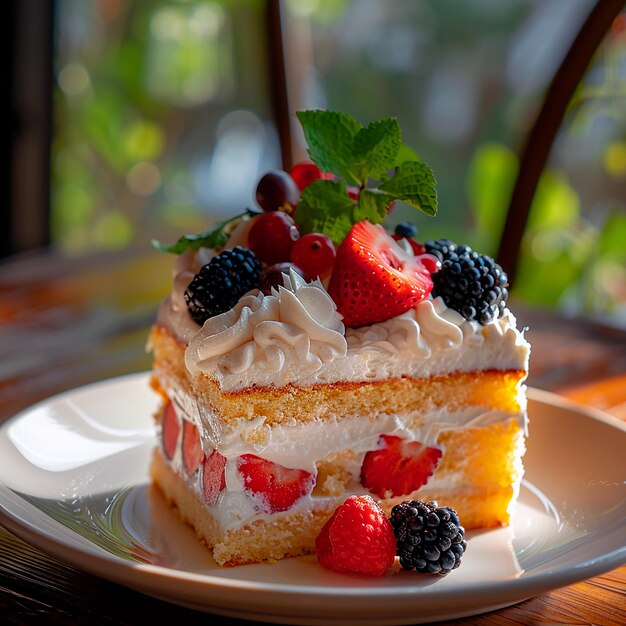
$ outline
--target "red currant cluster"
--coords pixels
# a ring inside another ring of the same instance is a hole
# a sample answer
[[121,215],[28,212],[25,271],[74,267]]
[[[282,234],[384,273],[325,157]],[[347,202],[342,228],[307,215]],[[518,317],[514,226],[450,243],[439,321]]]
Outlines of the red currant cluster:
[[288,172],[281,170],[270,171],[261,178],[256,189],[256,200],[264,213],[255,218],[248,235],[248,246],[255,254],[259,260],[267,266],[262,274],[260,288],[267,295],[273,286],[282,285],[282,273],[288,272],[291,267],[308,281],[326,278],[332,270],[336,254],[335,246],[327,235],[319,233],[311,233],[301,236],[295,217],[301,191],[312,182],[329,176],[312,163],[298,163]]

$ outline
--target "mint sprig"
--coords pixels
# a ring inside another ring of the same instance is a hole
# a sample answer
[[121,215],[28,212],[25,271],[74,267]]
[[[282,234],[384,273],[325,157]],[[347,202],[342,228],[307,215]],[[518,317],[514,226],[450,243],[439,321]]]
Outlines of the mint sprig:
[[174,244],[164,244],[156,240],[152,240],[152,245],[159,251],[171,253],[179,255],[188,249],[197,249],[204,247],[214,249],[220,249],[227,243],[229,236],[227,228],[232,223],[245,217],[258,215],[259,212],[251,209],[247,209],[244,213],[235,216],[213,224],[207,229],[198,233],[181,236]]
[[349,197],[345,184],[341,181],[317,180],[307,186],[302,192],[297,209],[297,222],[301,233],[323,233],[329,236],[334,242],[341,242],[356,221],[354,211],[356,205],[353,199]]
[[[322,170],[337,175],[342,181],[340,185],[335,181],[316,181],[303,191],[297,209],[297,219],[301,232],[323,232],[339,244],[355,222],[366,219],[373,223],[381,223],[387,215],[389,206],[395,200],[401,201],[431,216],[435,215],[438,208],[435,177],[429,167],[409,148],[402,143],[400,127],[396,119],[392,118],[375,121],[364,127],[356,120],[347,114],[323,110],[309,110],[296,113],[302,126],[311,160]],[[348,196],[345,184],[359,188],[358,202]]]
[[403,163],[396,168],[394,176],[379,186],[380,190],[405,203],[431,216],[437,215],[437,201],[436,182],[433,172],[425,163],[418,161],[409,161]]

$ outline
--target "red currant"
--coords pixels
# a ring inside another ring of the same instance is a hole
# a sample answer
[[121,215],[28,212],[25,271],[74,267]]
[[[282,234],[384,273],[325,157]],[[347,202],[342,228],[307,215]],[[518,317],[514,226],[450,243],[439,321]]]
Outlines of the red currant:
[[309,162],[302,162],[294,164],[290,172],[291,176],[301,191],[310,184],[316,180],[321,179],[331,179],[333,175],[324,172],[314,164]]
[[297,204],[300,196],[300,190],[291,176],[286,172],[282,170],[276,170],[267,173],[261,178],[257,186],[256,193],[256,200],[260,207],[265,211],[269,212],[281,209],[288,212],[292,212]]
[[336,253],[335,247],[332,241],[328,236],[318,233],[312,233],[303,236],[296,243],[291,252],[291,260],[296,265],[304,272],[304,275],[307,280],[313,280],[318,277],[323,278],[329,275],[332,270],[334,264]]
[[248,247],[254,252],[258,259],[269,265],[289,260],[294,243],[299,239],[300,234],[293,218],[289,215],[281,211],[273,211],[256,216],[248,234]]

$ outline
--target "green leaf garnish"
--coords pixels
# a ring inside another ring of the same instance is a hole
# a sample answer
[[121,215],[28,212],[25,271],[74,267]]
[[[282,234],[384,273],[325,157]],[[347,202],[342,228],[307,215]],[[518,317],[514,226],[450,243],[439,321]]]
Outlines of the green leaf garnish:
[[[325,110],[300,111],[296,114],[302,125],[310,157],[321,170],[337,175],[343,181],[341,187],[323,184],[317,181],[303,191],[297,211],[297,220],[302,232],[323,232],[339,243],[353,224],[363,219],[377,224],[385,220],[389,203],[399,200],[431,216],[435,215],[438,207],[435,178],[431,170],[412,149],[402,143],[400,128],[396,119],[391,118],[373,122],[365,127],[349,115]],[[357,187],[360,194],[358,204],[346,195],[343,183]]]
[[303,190],[297,208],[297,215],[298,225],[301,233],[323,233],[329,236],[334,242],[341,243],[351,228],[360,218],[355,218],[356,203],[348,196],[345,184],[341,181],[316,180]]
[[410,161],[398,166],[393,177],[379,186],[380,190],[390,195],[394,198],[422,211],[428,215],[433,216],[437,214],[438,203],[436,189],[436,181],[432,171],[424,162]]
[[367,127],[360,129],[356,134],[353,141],[353,156],[358,164],[358,170],[360,174],[360,182],[364,183],[368,178],[379,180],[387,176],[388,172],[395,165],[396,157],[402,144],[401,139],[401,132],[397,120],[391,118],[370,123]]
[[213,224],[207,229],[197,234],[185,235],[181,237],[173,244],[168,245],[152,239],[152,245],[159,251],[171,253],[179,255],[188,249],[197,249],[204,247],[214,249],[220,249],[228,242],[229,234],[227,231],[227,227],[236,221],[248,216],[253,216],[259,213],[250,209],[246,209],[244,213],[235,216]]
[[366,219],[373,224],[381,223],[387,215],[387,210],[390,203],[394,201],[394,197],[378,190],[370,189],[365,189],[360,192],[357,213],[358,220]]
[[347,114],[324,110],[298,111],[296,115],[302,124],[310,158],[324,171],[338,175],[349,184],[359,185],[358,174],[355,165],[352,150],[353,139],[361,127],[360,123]]

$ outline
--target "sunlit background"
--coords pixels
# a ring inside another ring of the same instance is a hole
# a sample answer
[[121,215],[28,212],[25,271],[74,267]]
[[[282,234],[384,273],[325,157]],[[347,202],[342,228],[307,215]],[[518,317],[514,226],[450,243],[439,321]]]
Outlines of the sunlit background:
[[[279,141],[272,119],[268,81],[268,54],[263,21],[264,3],[259,0],[59,0],[56,40],[52,207],[52,245],[68,255],[136,247],[148,249],[151,238],[172,239],[252,205],[256,183],[262,172],[281,166]],[[326,108],[348,112],[364,123],[388,116],[398,117],[406,142],[434,169],[439,184],[440,214],[434,219],[396,209],[393,221],[415,218],[421,239],[444,237],[468,243],[484,253],[496,253],[523,142],[550,80],[591,5],[588,0],[293,0],[282,3],[291,109]],[[602,318],[626,326],[626,14],[615,21],[571,104],[536,194],[524,242],[514,295],[523,302]],[[300,144],[296,157],[305,155],[295,122],[293,131]]]

